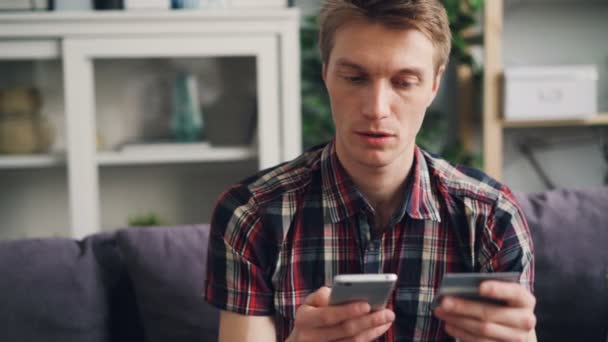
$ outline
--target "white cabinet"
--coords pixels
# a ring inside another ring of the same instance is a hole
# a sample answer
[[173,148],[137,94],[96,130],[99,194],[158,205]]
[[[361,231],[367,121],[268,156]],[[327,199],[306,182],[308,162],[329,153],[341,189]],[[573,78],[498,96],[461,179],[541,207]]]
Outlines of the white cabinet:
[[[60,82],[45,80],[62,88],[44,101],[55,104],[52,115],[56,116],[58,141],[53,152],[46,155],[0,156],[0,187],[7,189],[0,195],[0,225],[0,237],[23,237],[53,235],[68,235],[78,238],[96,232],[126,225],[127,216],[151,210],[168,219],[168,224],[194,223],[207,221],[217,197],[224,187],[254,172],[293,158],[301,152],[299,85],[299,29],[298,12],[294,9],[226,9],[222,10],[185,12],[105,12],[14,14],[0,15],[0,75],[11,75],[20,61],[43,60],[58,76]],[[170,96],[167,92],[131,91],[127,84],[171,71],[172,65],[196,65],[201,63],[223,77],[222,100],[209,109],[222,124],[211,127],[209,146],[163,145],[157,149],[123,151],[117,148],[119,141],[143,137],[138,120],[150,120],[148,110],[161,111],[162,99]],[[255,128],[254,138],[236,144],[228,139],[216,145],[212,138],[226,138],[246,131],[247,126]],[[250,103],[253,123],[227,111],[242,111],[246,103]],[[0,88],[12,85],[17,77],[0,77]],[[70,230],[64,234],[55,227],[43,227],[68,222]],[[148,108],[125,105],[135,99],[148,103]],[[51,198],[66,198],[68,205],[57,205]],[[45,185],[26,188],[25,184],[33,183],[34,179]],[[242,96],[250,88],[251,100]]]

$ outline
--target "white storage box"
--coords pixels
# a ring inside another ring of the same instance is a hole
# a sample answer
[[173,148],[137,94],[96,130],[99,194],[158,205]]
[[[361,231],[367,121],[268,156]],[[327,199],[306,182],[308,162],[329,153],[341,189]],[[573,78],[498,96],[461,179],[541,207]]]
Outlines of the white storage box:
[[544,120],[567,119],[579,119],[597,115],[597,91],[598,72],[597,67],[593,65],[581,66],[527,67],[506,68],[505,72],[504,115],[505,120]]
[[171,9],[171,0],[124,0],[124,8],[128,10],[141,9]]
[[238,8],[287,8],[287,0],[225,0],[228,4],[229,7]]

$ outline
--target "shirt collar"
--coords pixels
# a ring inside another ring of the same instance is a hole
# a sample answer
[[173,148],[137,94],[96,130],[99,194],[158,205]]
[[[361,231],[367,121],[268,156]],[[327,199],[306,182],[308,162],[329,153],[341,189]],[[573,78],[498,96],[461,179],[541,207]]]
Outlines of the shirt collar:
[[[362,212],[368,214],[374,211],[341,164],[337,156],[334,140],[325,146],[321,155],[321,167],[323,187],[322,200],[325,222],[336,223],[356,215]],[[401,221],[406,212],[412,219],[422,219],[440,221],[439,207],[437,198],[432,188],[428,166],[424,153],[416,146],[414,160],[408,182],[404,189],[403,202],[394,219]]]
[[428,161],[432,158],[421,150],[417,145],[415,148],[412,179],[412,185],[409,192],[403,197],[408,199],[407,212],[410,217],[414,219],[418,219],[433,220],[438,222],[442,221],[439,209],[439,197],[431,182],[431,172]]
[[361,212],[368,213],[373,212],[371,206],[358,189],[351,178],[341,164],[337,156],[334,139],[323,149],[321,157],[321,167],[323,187],[322,196],[324,214],[324,218],[326,222],[336,223],[353,216]]

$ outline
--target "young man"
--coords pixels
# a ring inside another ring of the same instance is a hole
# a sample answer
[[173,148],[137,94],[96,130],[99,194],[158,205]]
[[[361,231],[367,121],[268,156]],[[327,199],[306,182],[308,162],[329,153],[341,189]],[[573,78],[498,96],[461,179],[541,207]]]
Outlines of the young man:
[[[336,132],[335,139],[326,145],[307,152],[296,160],[262,172],[236,185],[222,195],[212,219],[206,299],[221,310],[220,341],[370,341],[379,338],[386,341],[427,341],[446,340],[453,336],[462,341],[526,341],[535,327],[533,285],[533,254],[531,237],[522,214],[509,190],[478,171],[455,167],[416,148],[415,141],[427,108],[435,97],[449,55],[451,39],[446,12],[437,0],[327,0],[322,7],[320,40],[324,79],[330,96]],[[328,299],[333,276],[346,273],[397,273],[398,281],[386,310],[371,312],[367,302],[329,307]],[[506,301],[509,305],[501,307],[447,297],[434,313],[430,307],[443,275],[448,272],[495,272],[516,271],[521,273],[520,284],[485,282],[481,294]]]

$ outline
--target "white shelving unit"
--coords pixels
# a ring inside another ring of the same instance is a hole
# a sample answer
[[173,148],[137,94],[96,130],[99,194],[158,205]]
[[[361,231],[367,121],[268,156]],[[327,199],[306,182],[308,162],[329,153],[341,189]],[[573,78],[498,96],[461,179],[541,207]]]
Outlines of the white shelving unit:
[[57,154],[47,154],[43,155],[24,155],[8,156],[0,157],[0,169],[17,169],[40,168],[53,167],[58,166],[65,165],[65,156]]
[[257,158],[257,153],[255,149],[248,147],[222,147],[203,149],[199,151],[181,150],[178,146],[172,154],[149,153],[113,152],[105,152],[97,153],[97,161],[99,166],[136,165],[159,164],[190,163],[219,162],[226,162],[253,159]]
[[[253,160],[257,166],[250,172],[272,166],[297,156],[301,151],[299,84],[299,21],[297,9],[228,9],[203,11],[77,12],[10,14],[0,14],[0,61],[60,59],[63,79],[63,102],[65,109],[65,155],[15,156],[0,156],[0,170],[37,169],[59,166],[67,166],[67,187],[70,235],[79,238],[102,230],[102,185],[100,172],[106,167],[119,168],[139,167],[138,172],[146,173],[144,166],[180,165],[176,169],[195,164],[197,168],[217,162],[230,170],[230,163],[247,163]],[[227,58],[233,57],[254,58],[256,98],[256,138],[250,146],[209,146],[198,149],[176,147],[156,151],[152,148],[143,153],[108,150],[98,151],[99,89],[96,89],[96,63],[120,60]],[[112,179],[120,178],[121,171],[112,171]],[[212,203],[215,199],[206,198],[203,202]],[[204,211],[211,211],[208,204]],[[0,200],[0,216],[3,209]]]

